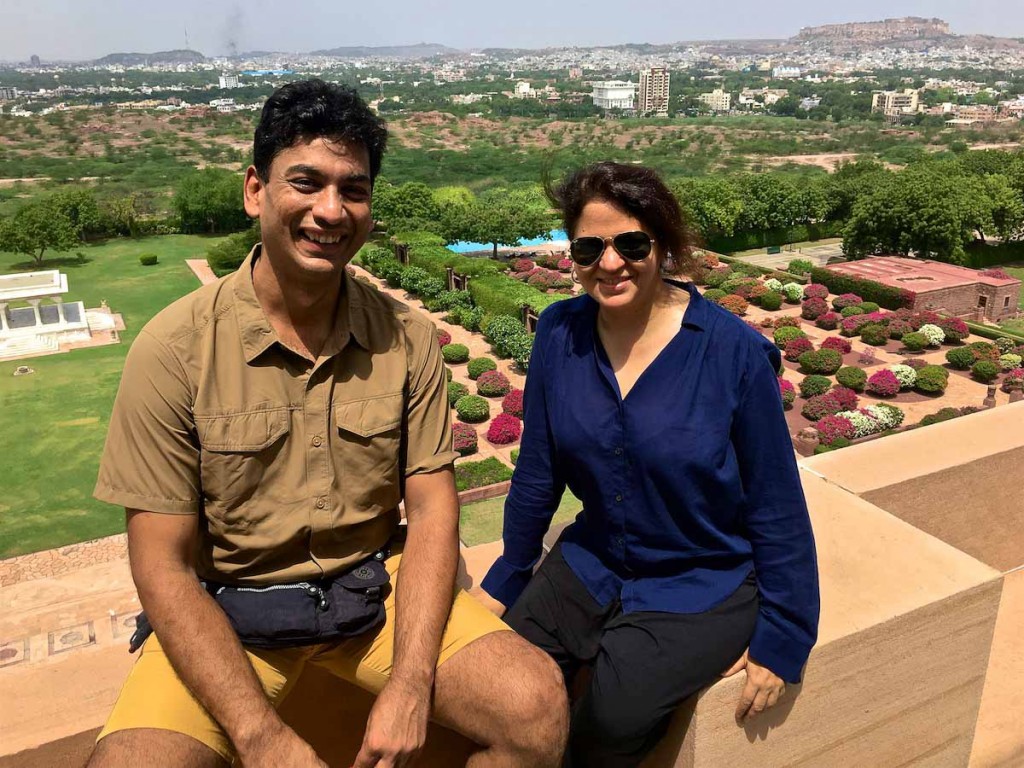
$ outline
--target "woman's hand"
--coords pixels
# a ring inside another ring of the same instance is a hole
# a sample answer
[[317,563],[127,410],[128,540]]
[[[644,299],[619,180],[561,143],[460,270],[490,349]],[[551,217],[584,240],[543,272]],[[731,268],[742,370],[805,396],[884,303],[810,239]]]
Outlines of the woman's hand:
[[765,710],[775,705],[785,692],[785,682],[766,667],[760,665],[749,657],[749,651],[745,651],[739,660],[723,673],[721,677],[730,677],[745,668],[747,672],[746,684],[741,694],[735,715],[739,724],[750,722],[755,717]]

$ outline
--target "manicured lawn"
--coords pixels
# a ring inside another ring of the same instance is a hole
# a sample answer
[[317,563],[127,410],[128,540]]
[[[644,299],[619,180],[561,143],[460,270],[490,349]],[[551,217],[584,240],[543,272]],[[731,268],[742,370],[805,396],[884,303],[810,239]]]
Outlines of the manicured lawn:
[[[1024,265],[1019,264],[1014,266],[1005,266],[999,267],[1019,279],[1024,280]],[[1019,300],[1018,305],[1020,309],[1024,310],[1024,290],[1022,290]]]
[[[82,300],[86,307],[97,307],[105,298],[113,311],[122,314],[126,327],[119,344],[24,360],[0,361],[0,433],[3,437],[3,466],[0,478],[0,557],[7,557],[87,540],[124,531],[123,510],[91,499],[110,412],[129,345],[143,325],[162,308],[200,285],[183,260],[202,256],[215,239],[195,236],[167,236],[137,240],[119,240],[78,248],[88,261],[79,265],[74,258],[48,260],[43,268],[59,268],[68,275],[68,301]],[[0,275],[34,268],[20,254],[0,253]],[[137,255],[149,252],[160,256],[157,266],[141,267]],[[10,375],[18,364],[27,364],[35,370],[34,375],[15,377]]]
[[[462,507],[460,521],[460,537],[464,544],[471,546],[496,541],[501,538],[505,496],[468,504]],[[582,502],[566,490],[560,505],[552,521],[553,525],[571,521],[578,513],[582,507]]]

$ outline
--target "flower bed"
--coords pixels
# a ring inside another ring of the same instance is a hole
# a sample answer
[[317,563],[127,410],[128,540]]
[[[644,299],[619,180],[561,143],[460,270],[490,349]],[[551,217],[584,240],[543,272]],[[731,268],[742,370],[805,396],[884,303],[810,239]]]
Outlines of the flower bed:
[[521,423],[519,419],[507,413],[500,413],[491,422],[487,431],[487,440],[492,443],[498,445],[505,445],[513,443],[519,440],[521,433]]

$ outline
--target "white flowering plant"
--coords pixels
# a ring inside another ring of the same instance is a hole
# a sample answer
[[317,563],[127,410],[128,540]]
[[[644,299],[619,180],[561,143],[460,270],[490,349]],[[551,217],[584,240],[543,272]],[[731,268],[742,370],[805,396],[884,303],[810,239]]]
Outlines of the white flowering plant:
[[928,340],[928,346],[937,347],[941,345],[945,338],[945,332],[939,326],[932,324],[925,324],[920,327],[918,332],[924,335]]
[[782,293],[783,289],[783,284],[778,279],[774,278],[770,278],[765,280],[763,284],[768,290],[779,293]]
[[910,389],[916,384],[917,376],[916,370],[909,366],[903,365],[893,365],[888,368],[896,377],[900,385],[900,389]]
[[1023,367],[1021,366],[1024,362],[1024,358],[1020,355],[1013,353],[1007,353],[999,356],[999,365],[1003,371],[1008,371]]
[[791,282],[781,286],[782,293],[789,302],[796,302],[802,299],[803,295],[803,286],[795,282]]

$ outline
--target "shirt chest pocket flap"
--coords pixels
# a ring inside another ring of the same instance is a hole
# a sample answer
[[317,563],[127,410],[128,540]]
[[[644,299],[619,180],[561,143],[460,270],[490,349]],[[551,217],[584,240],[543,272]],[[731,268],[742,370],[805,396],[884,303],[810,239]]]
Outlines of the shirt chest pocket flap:
[[339,457],[342,471],[351,485],[366,486],[367,492],[375,486],[397,482],[397,477],[405,396],[400,392],[390,394],[335,404],[334,412],[339,438]]
[[274,466],[273,460],[284,443],[283,437],[289,432],[289,419],[287,410],[261,410],[249,412],[196,417],[196,427],[202,449],[202,482],[205,496],[212,500],[224,500],[252,493],[259,484],[269,480],[268,474]]

